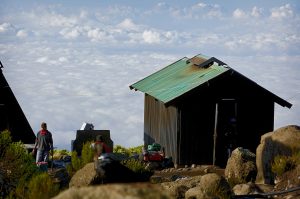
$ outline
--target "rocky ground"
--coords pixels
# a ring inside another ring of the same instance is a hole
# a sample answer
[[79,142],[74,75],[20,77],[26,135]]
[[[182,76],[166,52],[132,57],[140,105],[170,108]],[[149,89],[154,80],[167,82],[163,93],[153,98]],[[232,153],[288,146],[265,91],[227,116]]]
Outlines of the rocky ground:
[[[155,171],[150,180],[150,182],[128,183],[114,183],[90,186],[91,181],[87,180],[86,172],[90,173],[90,170],[93,170],[93,164],[89,164],[84,169],[79,172],[81,179],[76,183],[83,185],[79,187],[73,184],[75,179],[70,183],[71,188],[57,196],[56,199],[65,198],[91,198],[96,197],[102,199],[123,198],[126,196],[129,198],[186,198],[185,195],[188,190],[195,191],[196,184],[200,183],[202,176],[207,174],[216,173],[221,176],[225,176],[225,169],[224,169],[210,165],[199,165],[191,167],[181,168],[171,168]],[[251,193],[268,193],[276,191],[280,191],[297,186],[300,186],[298,176],[300,176],[300,166],[295,169],[295,170],[285,173],[282,178],[278,181],[276,185],[259,184],[251,183],[242,184],[238,186],[234,190],[236,194],[241,195]],[[300,198],[300,191],[289,194],[282,195],[275,198]],[[94,172],[90,177],[91,180],[95,174]],[[199,198],[199,195],[195,198]]]
[[197,176],[201,176],[208,173],[216,173],[222,176],[224,176],[224,169],[211,165],[194,165],[190,167],[174,168],[169,168],[155,171],[151,179],[158,178],[163,182],[166,181],[173,181],[177,179],[191,177]]
[[[123,171],[119,173],[111,169],[109,174],[117,174],[117,176],[126,176],[128,183],[115,183],[103,184],[99,180],[99,174],[94,169],[94,164],[90,163],[76,173],[72,178],[69,184],[69,189],[54,197],[58,199],[63,198],[100,198],[106,199],[131,198],[135,199],[144,198],[158,198],[163,199],[174,198],[179,199],[183,198],[192,199],[218,199],[241,198],[250,198],[248,197],[239,197],[242,195],[256,194],[256,198],[276,198],[283,199],[300,198],[300,190],[280,195],[273,195],[269,197],[263,194],[271,193],[293,189],[300,187],[300,165],[278,177],[275,178],[275,184],[269,183],[260,183],[263,181],[272,181],[274,175],[270,169],[270,162],[266,165],[257,158],[257,152],[261,153],[258,156],[268,160],[273,158],[277,155],[288,154],[289,150],[287,146],[293,146],[294,151],[296,146],[300,150],[300,127],[294,126],[290,126],[277,130],[272,134],[267,134],[262,137],[260,148],[255,154],[246,149],[240,148],[234,150],[229,160],[225,169],[210,165],[198,165],[186,166],[182,168],[169,168],[161,170],[155,170],[149,181],[138,183],[132,183],[132,178],[129,173],[125,174],[126,170],[122,169],[118,163],[113,163],[114,168],[118,168]],[[258,168],[254,165],[260,165]],[[258,197],[259,193],[262,197]]]

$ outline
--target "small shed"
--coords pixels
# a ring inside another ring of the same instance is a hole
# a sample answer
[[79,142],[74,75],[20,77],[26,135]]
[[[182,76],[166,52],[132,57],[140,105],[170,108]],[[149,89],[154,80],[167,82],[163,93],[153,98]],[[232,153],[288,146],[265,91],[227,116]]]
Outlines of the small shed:
[[35,141],[36,136],[35,135],[19,104],[12,91],[2,72],[3,67],[0,61],[0,132],[1,132],[6,129],[7,129],[11,132],[12,140],[15,141],[21,141],[25,144],[33,144]]
[[144,112],[144,144],[147,145],[155,142],[160,144],[164,147],[166,156],[172,156],[173,162],[180,165],[201,164],[212,164],[224,167],[232,150],[237,147],[241,147],[246,148],[254,152],[259,143],[261,135],[267,132],[273,131],[274,125],[274,107],[275,103],[285,107],[291,108],[292,104],[272,93],[230,67],[226,64],[214,57],[210,57],[203,55],[198,55],[191,58],[185,57],[175,62],[139,81],[131,85],[130,89],[138,90],[145,93]]
[[[97,135],[101,135],[102,136],[104,141],[107,145],[109,147],[112,149],[113,149],[113,140],[111,140],[110,134],[110,130],[99,130],[89,129],[86,129],[82,130],[77,130],[76,137],[76,138],[72,143],[72,151],[76,151],[79,156],[80,156],[82,151],[83,145],[87,142],[94,142],[95,140]],[[89,126],[88,124],[87,126]]]

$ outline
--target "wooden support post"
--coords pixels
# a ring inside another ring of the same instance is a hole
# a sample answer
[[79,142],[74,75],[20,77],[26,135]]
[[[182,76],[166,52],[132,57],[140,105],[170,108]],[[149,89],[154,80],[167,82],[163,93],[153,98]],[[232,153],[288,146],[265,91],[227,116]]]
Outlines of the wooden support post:
[[216,152],[217,136],[217,132],[218,116],[218,103],[216,103],[215,112],[215,118],[214,131],[213,140],[214,138],[213,153],[213,164],[215,167],[216,157]]

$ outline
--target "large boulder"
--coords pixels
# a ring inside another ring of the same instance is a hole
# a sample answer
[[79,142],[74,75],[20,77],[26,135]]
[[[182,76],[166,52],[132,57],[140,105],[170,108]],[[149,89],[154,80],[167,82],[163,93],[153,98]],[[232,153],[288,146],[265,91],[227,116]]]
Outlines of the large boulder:
[[71,180],[69,184],[70,187],[74,186],[78,187],[91,185],[107,183],[126,182],[135,182],[148,181],[150,177],[151,172],[145,172],[141,173],[135,172],[125,166],[118,161],[116,156],[108,155],[102,157],[104,158],[95,163],[93,162],[86,165],[81,169],[75,173]]
[[256,161],[258,172],[256,180],[256,183],[274,184],[274,174],[271,170],[272,164],[276,156],[281,155],[290,156],[294,150],[300,150],[300,126],[290,125],[289,126],[283,127],[278,129],[273,132],[265,133],[261,138],[260,144],[257,148],[256,153]]
[[94,162],[86,164],[86,165],[81,169],[77,171],[71,179],[69,185],[69,187],[79,187],[91,185],[99,183],[98,176],[97,178],[97,173],[95,169]]
[[138,199],[157,199],[161,198],[168,199],[174,198],[170,194],[162,190],[162,189],[159,185],[155,185],[146,183],[135,183],[133,184],[114,184],[102,185],[86,187],[81,187],[79,188],[73,187],[59,194],[58,196],[54,197],[54,199],[78,199],[76,198],[85,199],[95,198],[100,199],[121,199],[125,198]]
[[248,183],[246,184],[238,184],[234,186],[232,190],[235,195],[245,195],[254,194],[260,192],[260,190],[256,187],[254,183]]
[[225,176],[228,181],[239,184],[250,182],[254,182],[256,178],[257,172],[256,162],[256,158],[255,154],[251,152],[247,149],[244,149],[240,147],[238,147],[232,152],[231,156],[228,160],[225,170]]
[[198,186],[199,182],[200,183],[202,176],[195,176],[193,177],[179,178],[174,181],[170,182],[165,182],[161,183],[161,186],[175,198],[184,198],[185,192],[191,188]]
[[57,168],[49,169],[48,172],[49,175],[52,179],[55,184],[59,185],[60,189],[62,189],[68,187],[70,179],[70,177],[68,173],[66,168],[62,167],[61,168]]
[[230,198],[231,194],[231,191],[230,186],[224,177],[219,175],[215,173],[210,173],[203,176],[202,177],[199,184],[197,186],[190,189],[185,193],[185,198],[190,199],[190,198],[197,199],[221,199]]

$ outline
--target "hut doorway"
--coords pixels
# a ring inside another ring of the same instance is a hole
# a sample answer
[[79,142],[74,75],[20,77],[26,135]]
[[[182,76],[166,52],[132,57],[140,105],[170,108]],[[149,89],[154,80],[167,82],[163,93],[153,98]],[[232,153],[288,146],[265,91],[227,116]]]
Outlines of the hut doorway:
[[216,106],[215,127],[215,164],[221,167],[225,167],[227,163],[227,161],[230,156],[232,152],[236,147],[237,141],[237,103],[235,99],[223,99],[218,102]]

